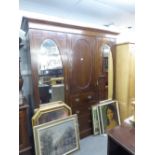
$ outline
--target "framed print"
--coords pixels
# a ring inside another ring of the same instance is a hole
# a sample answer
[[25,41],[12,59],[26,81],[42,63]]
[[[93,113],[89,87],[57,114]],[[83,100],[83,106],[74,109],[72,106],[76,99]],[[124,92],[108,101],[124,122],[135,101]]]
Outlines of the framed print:
[[100,103],[99,106],[100,119],[101,123],[101,129],[102,133],[105,133],[106,131],[111,129],[118,125],[120,125],[120,118],[118,105],[118,101],[114,100],[107,100],[107,101]]
[[35,154],[38,155],[66,155],[71,153],[79,149],[79,130],[78,126],[77,115],[71,115],[66,118],[53,121],[49,122],[36,126],[33,127],[34,138],[35,148]]
[[106,100],[102,100],[98,103],[100,104],[104,104],[110,101],[112,101],[112,99],[108,99]]
[[71,108],[63,102],[59,101],[58,102],[54,102],[41,107],[37,109],[33,117],[32,118],[32,126],[33,126],[45,123],[58,119],[64,118],[72,114]]
[[100,121],[99,116],[98,105],[93,105],[91,111],[92,109],[91,113],[92,111],[92,117],[93,127],[93,131],[94,135],[96,135],[101,134]]

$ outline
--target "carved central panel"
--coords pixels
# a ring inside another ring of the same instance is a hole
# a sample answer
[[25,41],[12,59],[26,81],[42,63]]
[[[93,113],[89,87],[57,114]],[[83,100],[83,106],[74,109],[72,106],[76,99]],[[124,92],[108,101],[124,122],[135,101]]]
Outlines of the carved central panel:
[[90,43],[85,39],[79,39],[74,42],[73,49],[74,53],[72,58],[73,62],[72,67],[72,76],[73,84],[76,88],[77,89],[85,89],[89,86],[91,82],[92,68],[92,51],[90,47]]

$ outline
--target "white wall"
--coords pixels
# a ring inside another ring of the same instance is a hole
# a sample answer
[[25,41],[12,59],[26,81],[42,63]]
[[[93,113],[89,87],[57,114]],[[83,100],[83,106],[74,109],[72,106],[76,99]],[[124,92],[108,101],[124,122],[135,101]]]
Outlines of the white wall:
[[135,33],[134,29],[129,29],[127,28],[125,29],[126,28],[120,30],[120,34],[117,39],[117,43],[122,43],[126,42],[135,43]]

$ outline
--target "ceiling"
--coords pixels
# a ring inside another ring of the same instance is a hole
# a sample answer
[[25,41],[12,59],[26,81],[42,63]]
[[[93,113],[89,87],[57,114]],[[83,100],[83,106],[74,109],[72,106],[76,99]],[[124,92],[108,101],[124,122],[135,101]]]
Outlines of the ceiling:
[[106,27],[110,27],[111,26],[121,28],[119,27],[130,28],[134,28],[135,20],[134,22],[135,14],[135,7],[134,0],[19,0],[19,9],[22,11],[26,11],[33,12],[50,16],[51,17],[56,17],[60,19],[64,19],[73,21],[77,22],[77,21],[82,23],[93,24],[100,26]]

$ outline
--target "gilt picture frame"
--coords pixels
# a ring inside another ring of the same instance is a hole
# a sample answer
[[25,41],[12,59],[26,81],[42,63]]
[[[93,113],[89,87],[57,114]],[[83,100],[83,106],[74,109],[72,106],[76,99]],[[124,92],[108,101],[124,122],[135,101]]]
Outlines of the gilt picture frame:
[[61,101],[56,101],[58,102],[53,102],[40,107],[37,109],[36,109],[35,113],[32,118],[32,126],[34,126],[49,122],[55,120],[64,118],[72,114],[72,110],[71,109],[68,105]]
[[118,101],[114,100],[108,100],[100,102],[99,107],[98,105],[99,110],[100,120],[101,127],[101,131],[102,133],[106,133],[109,130],[121,124],[120,120],[119,109],[118,105]]
[[77,115],[71,115],[66,118],[49,122],[36,126],[33,127],[34,139],[35,147],[35,151],[36,155],[66,155],[71,153],[79,149],[80,148],[79,143],[79,130],[78,126]]

